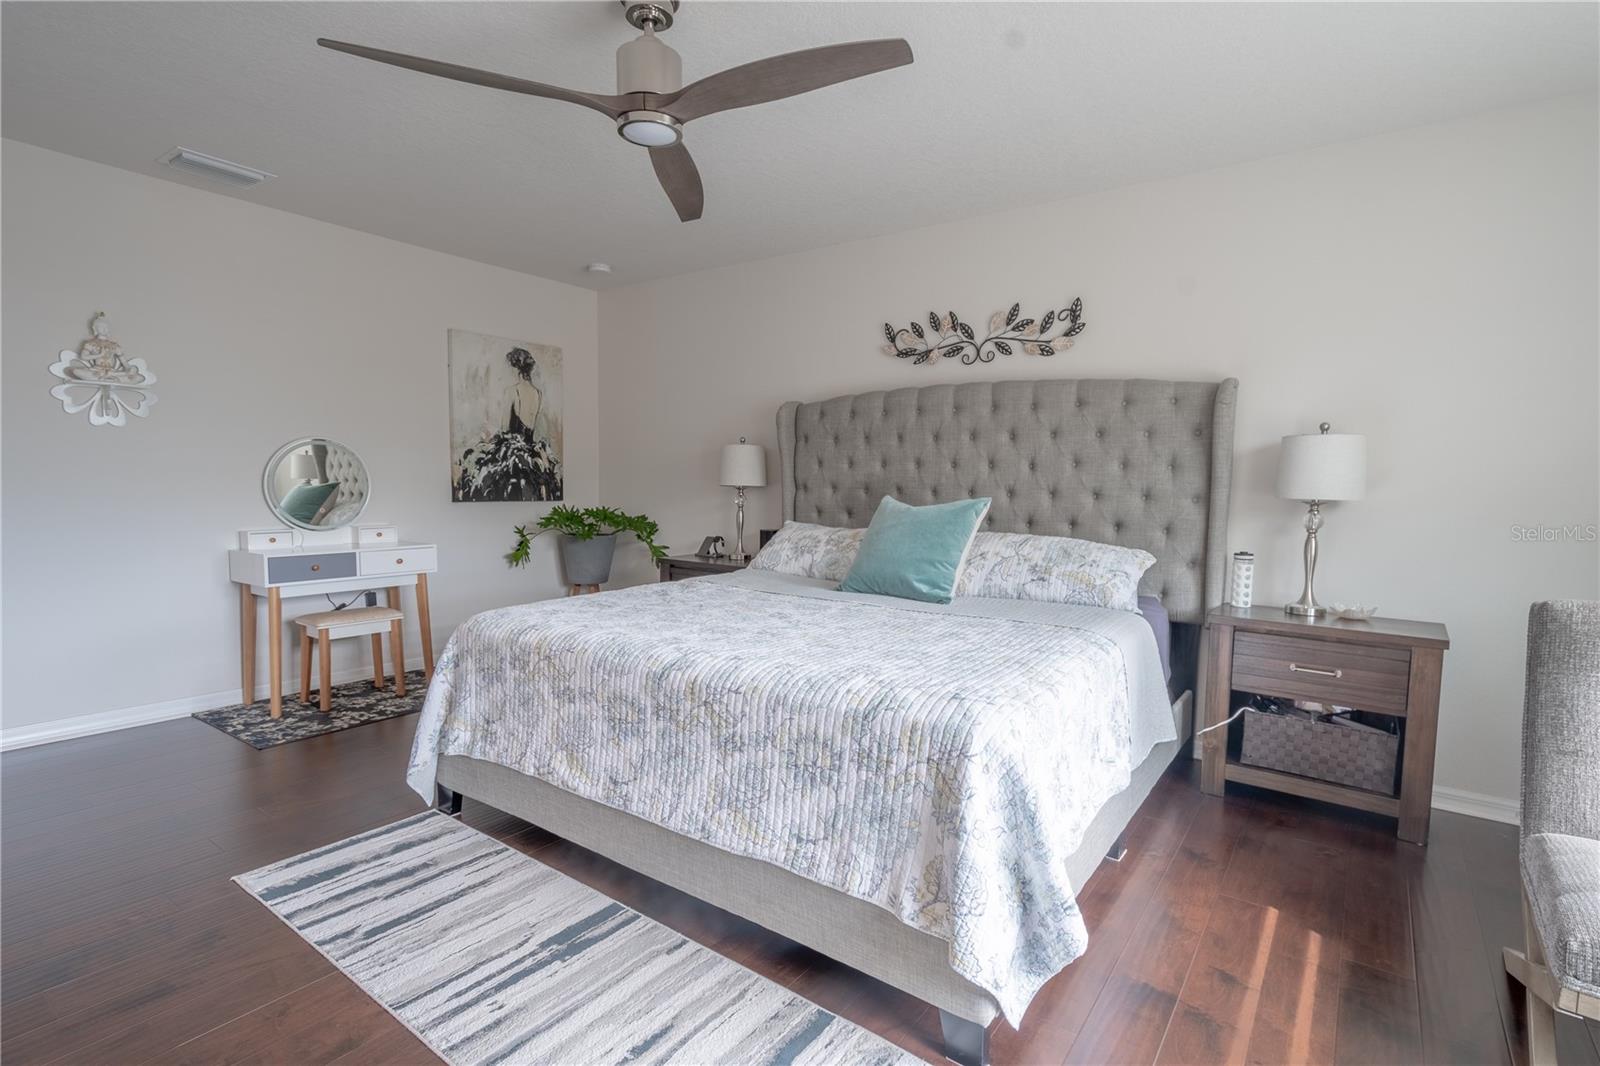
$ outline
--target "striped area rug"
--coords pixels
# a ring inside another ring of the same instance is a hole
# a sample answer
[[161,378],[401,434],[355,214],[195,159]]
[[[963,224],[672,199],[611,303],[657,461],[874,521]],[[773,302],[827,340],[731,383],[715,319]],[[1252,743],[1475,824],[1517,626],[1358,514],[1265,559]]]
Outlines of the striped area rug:
[[447,1061],[454,1064],[769,1063],[913,1063],[916,1057],[580,883],[442,814],[430,811],[234,878]]

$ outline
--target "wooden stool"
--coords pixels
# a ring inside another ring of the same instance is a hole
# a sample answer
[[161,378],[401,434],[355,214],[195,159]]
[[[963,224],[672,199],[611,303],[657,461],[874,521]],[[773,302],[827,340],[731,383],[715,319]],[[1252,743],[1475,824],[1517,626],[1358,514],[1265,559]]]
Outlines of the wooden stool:
[[381,634],[387,629],[391,637],[391,651],[395,667],[394,694],[405,696],[403,634],[402,630],[403,612],[391,607],[363,607],[303,615],[293,620],[302,627],[301,652],[302,673],[301,684],[301,701],[309,704],[311,688],[311,648],[314,632],[318,643],[320,674],[320,710],[327,714],[331,709],[331,639],[370,634],[374,675],[373,686],[381,690],[384,686]]

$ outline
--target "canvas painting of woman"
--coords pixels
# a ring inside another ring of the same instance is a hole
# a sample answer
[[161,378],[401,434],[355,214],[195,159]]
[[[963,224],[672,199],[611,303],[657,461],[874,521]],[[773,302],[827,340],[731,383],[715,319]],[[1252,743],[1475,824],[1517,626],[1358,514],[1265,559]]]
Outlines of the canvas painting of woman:
[[561,395],[562,349],[462,330],[448,331],[452,497],[457,502],[556,501],[563,500]]

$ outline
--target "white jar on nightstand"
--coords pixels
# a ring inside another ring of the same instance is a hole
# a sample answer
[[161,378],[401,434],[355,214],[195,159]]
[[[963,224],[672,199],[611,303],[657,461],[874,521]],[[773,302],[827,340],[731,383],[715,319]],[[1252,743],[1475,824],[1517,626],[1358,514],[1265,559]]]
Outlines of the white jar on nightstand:
[[1255,561],[1253,553],[1242,551],[1234,554],[1232,561],[1230,604],[1238,608],[1247,608],[1253,605],[1253,578]]

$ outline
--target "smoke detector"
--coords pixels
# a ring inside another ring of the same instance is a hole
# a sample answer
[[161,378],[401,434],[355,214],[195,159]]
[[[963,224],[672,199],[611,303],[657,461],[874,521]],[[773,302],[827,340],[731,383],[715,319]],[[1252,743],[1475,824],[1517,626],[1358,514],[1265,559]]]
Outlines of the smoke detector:
[[161,158],[160,162],[186,173],[222,183],[237,188],[250,188],[276,176],[270,173],[179,146],[175,148]]

